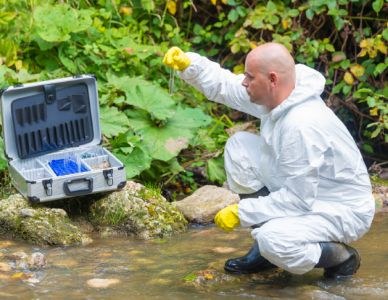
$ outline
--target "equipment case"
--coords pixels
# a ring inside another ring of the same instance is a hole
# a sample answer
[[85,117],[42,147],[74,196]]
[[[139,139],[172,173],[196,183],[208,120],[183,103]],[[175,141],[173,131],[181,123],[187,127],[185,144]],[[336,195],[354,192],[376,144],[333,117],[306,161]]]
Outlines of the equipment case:
[[100,192],[104,192],[121,188],[126,184],[126,176],[123,164],[111,153],[101,146],[101,133],[99,123],[99,111],[97,85],[94,77],[90,75],[77,76],[8,87],[1,92],[1,112],[5,153],[8,160],[8,165],[11,178],[13,184],[21,194],[33,202],[42,202]]

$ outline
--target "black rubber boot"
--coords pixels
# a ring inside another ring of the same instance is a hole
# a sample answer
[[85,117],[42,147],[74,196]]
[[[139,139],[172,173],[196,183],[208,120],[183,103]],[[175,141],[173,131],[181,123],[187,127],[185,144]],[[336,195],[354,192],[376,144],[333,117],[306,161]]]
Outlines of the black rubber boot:
[[340,279],[349,277],[356,273],[360,265],[361,258],[357,250],[347,245],[342,243],[330,242],[323,242],[319,244],[321,245],[322,252],[321,256],[316,268],[324,268],[324,277],[327,278]]
[[230,259],[226,261],[224,267],[225,271],[232,273],[240,274],[244,274],[255,273],[277,267],[271,263],[263,257],[261,255],[259,249],[258,243],[255,241],[252,247],[246,255],[241,257]]
[[240,194],[239,193],[240,199],[253,198],[258,198],[260,196],[266,196],[270,194],[269,189],[268,191],[267,187],[264,187],[260,189],[260,190],[250,194]]

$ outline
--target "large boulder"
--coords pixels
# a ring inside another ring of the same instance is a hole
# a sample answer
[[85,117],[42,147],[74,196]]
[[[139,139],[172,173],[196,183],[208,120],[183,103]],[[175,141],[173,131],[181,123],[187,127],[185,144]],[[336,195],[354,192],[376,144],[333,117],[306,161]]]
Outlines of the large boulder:
[[188,223],[181,212],[163,198],[157,189],[149,189],[135,182],[128,182],[126,186],[121,190],[105,194],[93,194],[79,198],[65,199],[33,205],[19,194],[14,194],[5,199],[0,200],[0,234],[6,234],[14,236],[35,244],[64,246],[86,244],[92,241],[87,234],[95,230],[105,236],[116,235],[132,235],[142,239],[161,238],[185,231]]
[[59,245],[64,246],[68,245],[85,244],[91,240],[79,230],[70,220],[67,214],[63,209],[55,208],[49,208],[41,206],[33,206],[24,198],[19,194],[14,194],[5,199],[0,201],[0,230],[4,233],[8,233],[32,243],[37,244]]
[[187,221],[179,210],[169,203],[165,198],[161,196],[160,191],[147,188],[140,184],[133,182],[128,182],[122,190],[111,193],[105,197],[95,202],[91,205],[89,218],[93,225],[104,235],[132,235],[142,239],[159,238],[167,237],[180,232],[186,231],[187,227]]
[[175,205],[183,214],[190,222],[204,224],[212,222],[216,213],[223,208],[229,205],[233,204],[238,203],[240,199],[238,195],[234,193],[227,189],[211,185],[207,185],[200,188],[191,195],[187,197],[180,201],[174,202]]

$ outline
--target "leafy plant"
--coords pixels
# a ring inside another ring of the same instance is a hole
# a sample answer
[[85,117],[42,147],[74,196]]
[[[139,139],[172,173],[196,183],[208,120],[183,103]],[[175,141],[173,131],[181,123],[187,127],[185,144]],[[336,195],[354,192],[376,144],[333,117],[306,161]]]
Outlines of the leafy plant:
[[[224,131],[247,118],[241,115],[235,119],[231,117],[234,112],[206,100],[203,95],[180,80],[175,80],[174,95],[167,92],[171,76],[161,62],[163,54],[172,45],[206,55],[238,73],[242,73],[245,53],[268,40],[284,44],[293,54],[297,63],[307,64],[321,71],[327,79],[324,97],[328,104],[347,125],[362,150],[375,160],[386,160],[388,138],[387,127],[387,101],[388,91],[385,78],[388,61],[387,52],[388,31],[385,17],[387,10],[384,0],[362,0],[249,1],[233,0],[211,1],[139,0],[35,1],[0,0],[0,88],[15,84],[85,73],[93,74],[98,78],[100,109],[100,119],[105,145],[125,163],[128,177],[150,182],[179,183],[185,187],[194,188],[201,177],[221,185],[224,180],[222,149],[229,135]],[[5,158],[0,156],[0,171],[6,168]],[[0,151],[4,146],[0,142]]]

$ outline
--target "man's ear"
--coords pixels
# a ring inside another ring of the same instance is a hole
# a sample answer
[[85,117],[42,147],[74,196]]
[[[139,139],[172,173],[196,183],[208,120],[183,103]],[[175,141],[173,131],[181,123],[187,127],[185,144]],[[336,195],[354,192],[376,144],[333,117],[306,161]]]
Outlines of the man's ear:
[[274,72],[270,72],[269,75],[269,79],[272,86],[276,86],[278,82],[278,77],[276,73]]
[[278,80],[278,75],[274,72],[269,72],[269,80],[271,83],[272,84],[277,84]]

